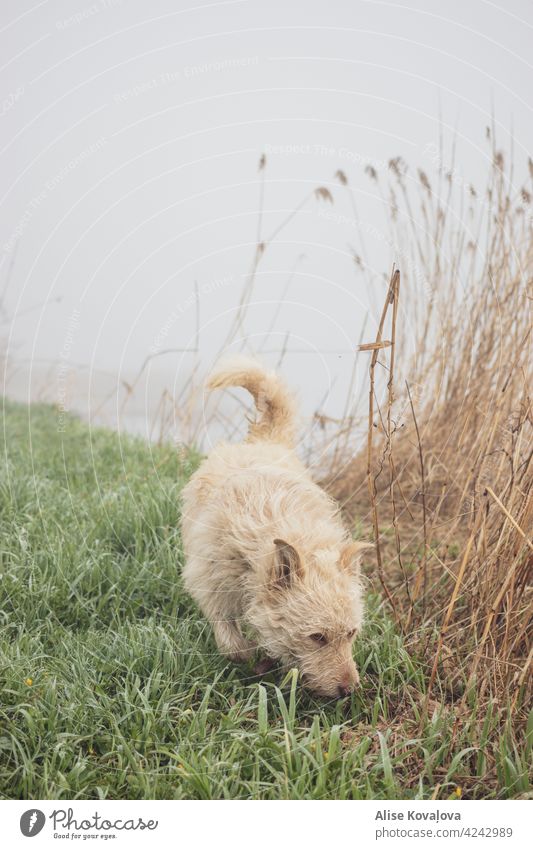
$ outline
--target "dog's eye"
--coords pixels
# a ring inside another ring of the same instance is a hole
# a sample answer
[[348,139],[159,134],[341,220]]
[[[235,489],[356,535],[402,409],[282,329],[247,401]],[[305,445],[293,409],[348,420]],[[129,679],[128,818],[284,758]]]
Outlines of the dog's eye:
[[348,634],[347,637],[350,641],[351,640],[355,637],[357,629],[353,628]]
[[327,644],[327,637],[323,634],[319,633],[315,633],[311,635],[310,634],[310,639],[319,644],[323,645]]

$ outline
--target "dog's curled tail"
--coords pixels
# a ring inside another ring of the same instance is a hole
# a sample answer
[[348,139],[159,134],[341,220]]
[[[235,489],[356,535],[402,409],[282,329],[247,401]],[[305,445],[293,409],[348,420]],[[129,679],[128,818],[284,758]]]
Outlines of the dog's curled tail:
[[251,423],[248,434],[248,440],[253,441],[265,440],[282,443],[289,446],[293,446],[295,437],[296,413],[294,399],[281,378],[273,371],[268,371],[260,364],[243,356],[226,357],[216,365],[209,378],[207,385],[208,389],[217,389],[235,386],[244,388],[253,396],[259,416],[256,421]]

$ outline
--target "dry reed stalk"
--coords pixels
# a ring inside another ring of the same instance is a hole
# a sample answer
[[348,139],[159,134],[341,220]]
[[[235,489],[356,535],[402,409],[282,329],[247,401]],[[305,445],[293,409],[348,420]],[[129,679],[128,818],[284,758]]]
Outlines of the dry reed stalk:
[[533,552],[533,542],[527,537],[525,533],[512,516],[507,509],[493,491],[490,486],[486,486],[486,490],[488,493],[494,500],[509,520],[513,526],[518,532],[524,540],[528,546]]
[[[396,473],[392,447],[393,436],[396,426],[392,427],[392,412],[394,401],[394,376],[396,345],[396,334],[400,284],[400,273],[398,269],[393,275],[392,290],[389,298],[392,305],[391,340],[390,345],[389,374],[387,384],[386,444],[385,451],[388,458],[389,474],[389,495],[392,512],[392,521],[395,539],[397,561],[403,576],[405,590],[410,608],[412,608],[412,602],[409,584],[402,557],[401,542],[395,496],[395,488]],[[409,508],[399,481],[397,481],[398,488],[406,504],[408,511]],[[402,631],[404,626],[402,622]]]
[[396,303],[400,273],[398,269],[393,267],[386,299],[382,311],[372,354],[369,370],[369,392],[368,435],[367,442],[367,480],[371,504],[374,532],[378,574],[379,579],[388,600],[396,613],[396,607],[395,602],[385,580],[381,550],[379,520],[377,504],[376,478],[373,474],[373,447],[374,415],[375,369],[382,340],[384,326],[389,306]]
[[417,440],[421,479],[421,486],[423,529],[423,554],[421,566],[415,576],[411,604],[408,611],[408,617],[406,626],[408,630],[414,610],[414,604],[417,600],[420,588],[420,578],[422,579],[423,585],[422,599],[425,608],[427,585],[427,562],[428,548],[427,525],[427,515],[425,491],[425,474],[423,450],[421,439],[410,388],[406,380],[406,388],[408,396],[416,434]]

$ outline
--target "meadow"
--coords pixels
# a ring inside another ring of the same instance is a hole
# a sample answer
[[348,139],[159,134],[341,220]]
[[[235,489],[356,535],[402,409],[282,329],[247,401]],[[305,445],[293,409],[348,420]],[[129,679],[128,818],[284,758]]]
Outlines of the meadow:
[[[458,179],[454,152],[435,147],[433,177],[395,157],[384,172],[364,168],[372,192],[383,200],[383,225],[369,229],[357,214],[357,192],[340,169],[315,188],[268,233],[262,214],[268,207],[268,161],[259,160],[257,241],[223,348],[252,348],[254,337],[246,334],[249,307],[260,290],[272,245],[303,212],[334,207],[351,225],[353,286],[367,292],[371,304],[351,359],[353,369],[341,417],[329,417],[326,403],[308,418],[299,443],[317,479],[335,498],[353,535],[374,543],[364,565],[367,588],[367,623],[354,648],[363,686],[352,697],[334,703],[316,699],[301,689],[295,672],[274,671],[260,681],[249,667],[229,665],[217,652],[210,630],[181,587],[180,491],[201,458],[205,361],[199,348],[183,385],[163,394],[154,415],[152,443],[90,426],[50,405],[19,406],[4,400],[0,486],[0,793],[5,798],[239,798],[272,799],[530,798],[533,755],[533,650],[530,637],[533,609],[533,424],[532,406],[533,160],[521,185],[497,145],[493,126],[486,128],[488,175],[482,190]],[[118,382],[108,401],[124,414],[153,358],[174,353],[166,349],[147,355],[136,377]],[[227,438],[237,439],[234,421],[245,422],[242,397],[233,398],[239,417],[228,416],[227,399],[213,399],[207,416]],[[369,236],[394,249],[399,266],[388,272],[366,261]],[[277,360],[280,371],[291,352],[288,330]],[[292,271],[274,317],[291,295]],[[274,320],[264,333],[280,335]]]
[[350,698],[334,702],[314,699],[299,686],[296,673],[273,672],[259,681],[250,668],[230,665],[218,654],[210,631],[180,585],[179,492],[200,459],[196,452],[166,443],[156,446],[106,430],[94,430],[70,415],[58,426],[58,411],[49,405],[23,407],[5,401],[4,406],[0,484],[0,793],[2,798],[327,799],[404,799],[521,798],[531,792],[528,775],[533,743],[533,713],[516,723],[524,704],[511,701],[512,691],[497,698],[472,687],[461,692],[447,685],[446,669],[438,668],[432,682],[425,645],[436,645],[438,621],[418,623],[416,647],[400,631],[382,594],[369,589],[366,627],[354,647],[363,687]]

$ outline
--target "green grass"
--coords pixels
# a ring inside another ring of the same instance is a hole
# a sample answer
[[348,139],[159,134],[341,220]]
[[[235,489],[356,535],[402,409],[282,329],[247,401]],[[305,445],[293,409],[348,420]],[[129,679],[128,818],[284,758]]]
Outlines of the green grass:
[[6,403],[0,465],[0,794],[5,798],[405,798],[456,797],[459,784],[467,797],[516,796],[527,792],[533,721],[529,729],[529,747],[516,739],[505,720],[505,706],[493,706],[482,715],[473,695],[470,713],[458,716],[452,701],[432,702],[427,717],[422,712],[428,670],[409,653],[375,596],[369,599],[368,623],[355,649],[364,684],[360,693],[342,702],[318,701],[301,690],[293,673],[284,681],[274,674],[258,683],[250,669],[228,664],[217,652],[209,629],[182,588],[180,577],[181,548],[178,527],[181,488],[197,462],[194,452],[180,452],[171,446],[157,448],[67,419],[65,433],[58,433],[57,413],[50,407],[26,408]]

